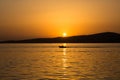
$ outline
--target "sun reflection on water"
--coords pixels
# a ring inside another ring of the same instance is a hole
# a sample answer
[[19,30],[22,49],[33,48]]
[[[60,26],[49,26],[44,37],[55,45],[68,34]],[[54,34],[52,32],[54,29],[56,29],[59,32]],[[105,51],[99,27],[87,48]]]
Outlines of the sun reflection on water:
[[[63,46],[67,46],[67,44],[65,43],[63,43]],[[64,52],[67,50],[64,48],[63,51]]]
[[67,61],[67,57],[66,52],[66,48],[64,48],[63,51],[63,59],[62,57],[63,64],[63,68],[64,70],[67,66],[68,68]]
[[[66,48],[63,48],[63,52],[62,63],[63,64],[62,68],[64,72],[63,71],[64,79],[66,75],[67,77],[67,66],[68,68],[67,59],[68,61],[67,56],[67,52]],[[63,44],[66,45],[66,44],[67,43]]]

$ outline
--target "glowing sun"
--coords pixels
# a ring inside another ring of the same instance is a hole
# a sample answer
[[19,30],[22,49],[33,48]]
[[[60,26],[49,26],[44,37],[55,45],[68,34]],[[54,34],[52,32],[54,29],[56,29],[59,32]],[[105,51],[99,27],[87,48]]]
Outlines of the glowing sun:
[[68,34],[64,32],[63,35],[63,37],[66,37],[67,35]]

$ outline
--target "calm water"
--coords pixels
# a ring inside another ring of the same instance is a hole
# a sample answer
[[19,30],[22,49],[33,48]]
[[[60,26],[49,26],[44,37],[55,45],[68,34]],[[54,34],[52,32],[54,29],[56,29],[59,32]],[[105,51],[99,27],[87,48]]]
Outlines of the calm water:
[[68,46],[69,47],[65,49],[61,48],[58,48],[59,45],[63,45],[61,44],[0,44],[0,80],[57,80],[55,79],[60,80],[120,80],[120,44],[63,44]]

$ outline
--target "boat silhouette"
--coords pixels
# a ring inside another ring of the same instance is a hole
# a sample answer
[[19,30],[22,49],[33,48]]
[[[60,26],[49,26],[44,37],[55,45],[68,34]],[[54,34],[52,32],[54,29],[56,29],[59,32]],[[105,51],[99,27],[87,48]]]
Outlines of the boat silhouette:
[[68,47],[61,45],[63,46],[59,46],[59,48],[66,48]]

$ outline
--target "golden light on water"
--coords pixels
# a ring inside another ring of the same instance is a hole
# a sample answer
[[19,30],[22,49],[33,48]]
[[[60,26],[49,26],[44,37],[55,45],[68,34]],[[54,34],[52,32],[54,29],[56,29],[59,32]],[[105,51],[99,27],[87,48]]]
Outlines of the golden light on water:
[[63,64],[63,69],[67,69],[65,68],[68,67],[67,62],[66,49],[65,47],[63,50],[63,60],[62,58]]
[[[63,42],[63,46],[66,46],[68,44],[64,43]],[[65,51],[65,50],[64,49],[64,51]]]

